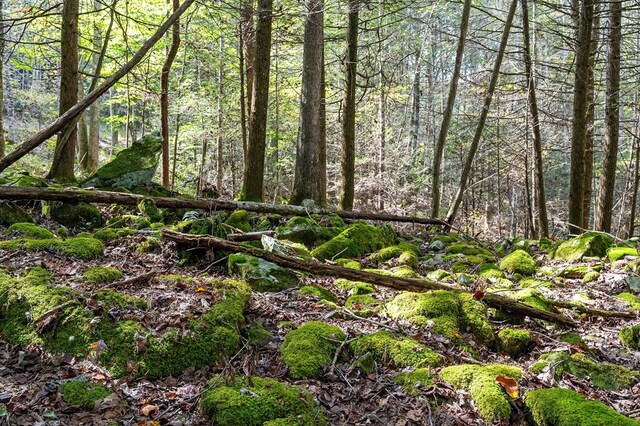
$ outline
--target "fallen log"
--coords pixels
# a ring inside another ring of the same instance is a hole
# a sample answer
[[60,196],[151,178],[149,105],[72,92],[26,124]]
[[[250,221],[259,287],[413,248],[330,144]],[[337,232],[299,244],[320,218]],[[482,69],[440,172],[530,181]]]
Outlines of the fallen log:
[[582,313],[592,316],[608,317],[617,318],[624,318],[633,319],[638,316],[633,312],[625,311],[612,311],[590,308],[583,305],[577,302],[555,301],[557,300],[548,299],[550,303],[557,307],[575,310]]
[[444,221],[437,219],[385,214],[312,208],[307,208],[300,206],[282,204],[278,205],[264,203],[237,201],[229,201],[214,199],[190,199],[166,197],[151,197],[135,194],[87,189],[57,188],[23,188],[4,186],[0,186],[0,199],[23,200],[37,200],[75,202],[88,202],[109,204],[136,205],[145,198],[152,199],[158,207],[169,208],[186,208],[211,211],[223,210],[227,211],[240,209],[261,213],[273,213],[285,216],[316,214],[326,215],[335,214],[344,219],[399,222],[432,225],[448,226]]
[[[464,290],[442,283],[426,279],[408,278],[381,275],[353,269],[312,261],[306,261],[279,255],[256,248],[209,236],[191,235],[163,229],[162,235],[165,239],[190,246],[216,249],[235,252],[243,252],[287,268],[294,269],[325,277],[343,278],[354,281],[360,281],[382,286],[400,291],[423,292],[434,290],[443,290],[459,292],[464,292]],[[494,293],[485,293],[481,299],[487,305],[510,313],[524,315],[568,326],[576,326],[575,322],[566,316],[545,311],[525,304],[505,296]]]

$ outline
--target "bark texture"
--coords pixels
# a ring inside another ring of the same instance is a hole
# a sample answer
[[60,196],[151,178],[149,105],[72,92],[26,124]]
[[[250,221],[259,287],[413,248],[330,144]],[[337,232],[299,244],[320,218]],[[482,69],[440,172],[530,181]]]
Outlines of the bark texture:
[[[172,42],[161,72],[161,93],[160,97],[161,115],[162,152],[161,158],[162,184],[165,188],[170,188],[170,151],[169,128],[169,79],[171,68],[177,54],[180,44],[180,24],[178,19],[173,23],[172,34]],[[175,13],[179,7],[179,0],[173,0],[173,12]]]

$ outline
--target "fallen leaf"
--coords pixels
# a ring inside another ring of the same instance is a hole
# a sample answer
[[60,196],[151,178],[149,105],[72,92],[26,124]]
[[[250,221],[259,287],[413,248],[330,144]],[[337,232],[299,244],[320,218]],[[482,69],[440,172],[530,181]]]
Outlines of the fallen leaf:
[[196,289],[195,291],[198,292],[204,292],[208,291],[208,287],[204,285],[199,285]]
[[141,411],[143,415],[148,417],[151,414],[157,411],[158,409],[158,407],[154,405],[148,404],[141,408]]
[[100,340],[91,344],[90,347],[91,351],[95,353],[95,357],[99,357],[102,354],[106,352],[108,348],[104,340],[100,339]]
[[176,392],[168,392],[165,394],[165,398],[169,399],[174,398],[178,395],[177,394]]
[[513,379],[502,376],[496,377],[496,382],[500,384],[511,398],[517,398],[519,394],[517,382]]
[[473,297],[474,299],[479,300],[483,298],[485,294],[483,291],[479,290],[478,290],[474,292]]

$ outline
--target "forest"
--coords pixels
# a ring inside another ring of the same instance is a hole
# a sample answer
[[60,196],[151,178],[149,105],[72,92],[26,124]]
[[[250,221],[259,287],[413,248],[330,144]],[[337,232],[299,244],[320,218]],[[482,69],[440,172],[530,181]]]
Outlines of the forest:
[[457,0],[453,1],[377,0],[0,0],[0,425],[514,425],[557,426],[640,425],[640,264],[637,210],[640,175],[640,4],[631,0]]

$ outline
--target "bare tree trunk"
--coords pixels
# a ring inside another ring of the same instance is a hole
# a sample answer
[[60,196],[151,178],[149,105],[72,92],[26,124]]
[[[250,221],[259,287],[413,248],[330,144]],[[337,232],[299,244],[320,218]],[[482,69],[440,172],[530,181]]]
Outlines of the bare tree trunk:
[[446,222],[452,224],[462,201],[469,177],[471,169],[480,141],[490,106],[500,72],[501,63],[503,58],[517,5],[517,0],[513,0],[506,19],[501,41],[496,60],[480,117],[463,169],[458,189],[453,202],[447,214]]
[[548,237],[549,233],[544,182],[542,154],[542,143],[537,102],[535,78],[533,70],[530,37],[528,7],[527,0],[521,0],[522,7],[523,33],[524,60],[528,83],[528,98],[531,115],[531,123],[534,153],[534,168],[535,190],[535,196],[538,213],[538,221],[539,235],[542,237]]
[[[637,204],[638,192],[640,184],[640,138],[636,133],[633,137],[635,149],[632,150],[635,154],[634,173],[631,202],[631,211],[628,219],[627,230],[627,238],[633,237],[635,228],[635,219],[637,208]],[[640,128],[640,124],[638,124],[640,113],[640,107],[636,106],[636,132]]]
[[[245,64],[244,41],[244,36],[241,22],[239,30],[239,42],[238,49],[239,67],[240,93],[240,115],[242,139],[242,147],[243,159],[245,159],[247,154],[248,133],[247,118],[247,110],[246,99],[247,95],[246,91],[247,87],[246,83]],[[235,175],[235,168],[233,168],[231,173]],[[232,180],[235,182],[235,178]]]
[[[162,185],[166,188],[170,188],[170,152],[169,129],[169,79],[171,68],[177,54],[180,44],[180,24],[178,19],[173,23],[172,34],[172,39],[171,46],[161,72],[161,94],[160,98],[161,112],[161,127],[163,143],[162,144]],[[174,14],[179,9],[179,0],[172,0]]]
[[386,137],[386,121],[387,117],[386,110],[386,104],[385,83],[383,76],[382,69],[380,69],[380,74],[381,78],[379,91],[378,106],[378,129],[379,137],[377,175],[377,208],[379,211],[383,211],[385,207],[384,201],[385,179],[385,159]]
[[223,142],[223,112],[222,103],[224,92],[224,85],[225,71],[224,64],[225,54],[224,56],[225,44],[224,37],[220,33],[219,48],[220,53],[218,71],[218,85],[217,108],[217,128],[216,151],[216,188],[221,194],[222,190],[224,173]]
[[589,67],[590,48],[593,19],[593,0],[582,0],[580,8],[579,28],[576,52],[572,131],[571,154],[571,172],[569,202],[568,206],[569,214],[569,231],[574,234],[580,233],[583,226],[585,175],[585,141],[587,122]]
[[440,179],[445,144],[453,112],[464,51],[472,0],[465,0],[463,7],[455,63],[453,72],[451,78],[446,107],[443,113],[443,118],[435,148],[432,175],[432,181],[433,195],[431,209],[431,217],[435,218],[439,217],[442,191]]
[[583,208],[583,228],[590,228],[591,210],[591,204],[593,191],[594,171],[594,150],[595,128],[595,64],[598,46],[599,34],[598,36],[599,19],[597,11],[597,4],[599,0],[594,0],[594,12],[591,38],[589,62],[588,99],[587,115],[586,117],[587,127],[585,137],[585,182]]
[[290,204],[300,204],[306,199],[314,200],[316,204],[323,206],[326,202],[326,165],[323,161],[326,143],[324,139],[324,125],[323,121],[325,105],[325,101],[323,97],[324,57],[324,0],[306,0],[304,43],[300,116],[297,143],[294,182]]
[[0,160],[5,156],[5,153],[4,108],[4,68],[5,32],[6,32],[5,28],[3,11],[4,5],[4,0],[0,0]]
[[244,68],[240,70],[245,73],[246,80],[246,111],[250,114],[247,118],[247,123],[250,134],[251,110],[253,91],[253,85],[255,80],[254,75],[254,67],[256,50],[255,41],[255,35],[253,19],[255,0],[242,0],[241,7],[241,34],[244,63]]
[[[82,171],[87,172],[87,162],[89,138],[89,134],[87,128],[87,117],[86,113],[82,113],[79,117],[77,125],[77,151],[79,164]],[[83,79],[81,75],[79,75],[78,88],[78,97],[81,98],[85,97]]]
[[618,148],[619,128],[620,53],[621,41],[622,0],[609,0],[609,33],[607,67],[607,79],[605,113],[605,135],[603,147],[603,170],[599,187],[596,217],[596,229],[605,232],[611,231],[614,190]]
[[[100,100],[98,99],[91,105],[89,113],[89,125],[86,166],[86,172],[93,173],[98,169],[99,165],[100,118]],[[97,25],[94,23],[93,39],[94,47],[94,52],[92,56],[92,63],[95,74],[94,79],[97,81],[100,77],[101,71],[103,42],[101,33]],[[99,0],[94,0],[94,11],[98,11],[102,6]],[[105,43],[108,42],[112,22],[110,22]],[[110,18],[113,20],[113,13]]]
[[360,0],[351,0],[349,4],[348,21],[347,44],[345,59],[345,76],[344,107],[342,121],[342,150],[343,148],[341,167],[342,165],[342,181],[340,197],[340,205],[343,210],[352,210],[354,201],[355,171],[355,146],[356,104],[356,82],[357,72],[358,50],[359,12],[360,4]]
[[239,198],[240,200],[264,202],[264,180],[266,137],[266,129],[268,114],[270,75],[272,24],[272,12],[273,0],[258,0],[258,13],[255,38],[255,55],[253,69],[254,80],[252,86],[253,91],[250,117],[249,134],[246,159],[245,160],[243,186]]

